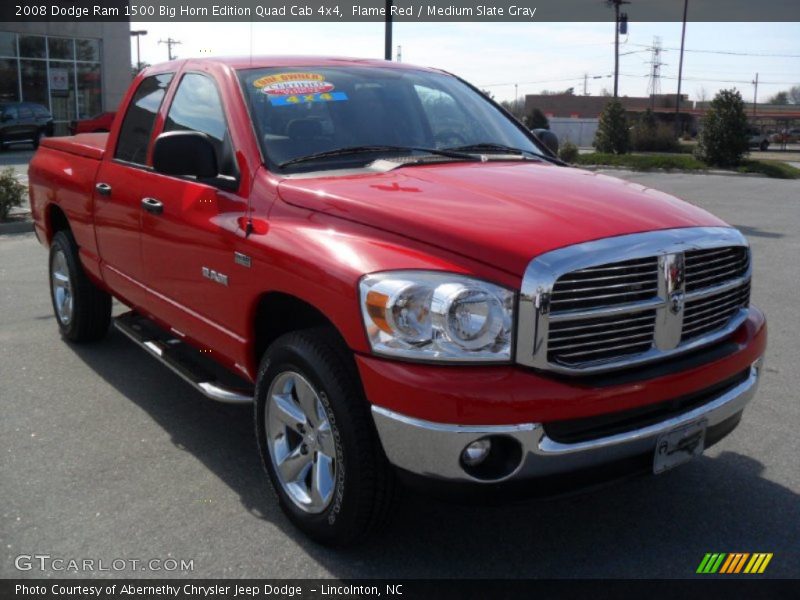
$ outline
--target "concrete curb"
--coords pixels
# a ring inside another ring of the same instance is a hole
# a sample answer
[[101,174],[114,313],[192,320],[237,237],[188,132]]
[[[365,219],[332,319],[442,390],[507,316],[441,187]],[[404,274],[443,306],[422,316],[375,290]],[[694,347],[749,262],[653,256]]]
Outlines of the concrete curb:
[[742,173],[733,171],[714,169],[701,170],[671,169],[656,168],[650,169],[634,169],[629,167],[625,167],[608,165],[572,165],[590,171],[600,171],[605,170],[622,171],[634,173],[656,173],[677,174],[704,175],[716,175],[757,178],[770,178],[762,173]]
[[4,222],[0,222],[0,235],[12,234],[33,233],[33,223],[30,216],[30,213],[24,214],[20,214],[14,215],[12,220]]

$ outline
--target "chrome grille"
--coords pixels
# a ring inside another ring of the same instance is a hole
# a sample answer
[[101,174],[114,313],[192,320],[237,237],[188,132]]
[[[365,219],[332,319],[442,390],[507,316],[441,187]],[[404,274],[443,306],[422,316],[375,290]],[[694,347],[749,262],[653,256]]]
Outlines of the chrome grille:
[[690,251],[685,252],[686,288],[686,292],[691,292],[695,290],[720,284],[728,280],[744,276],[749,266],[749,253],[746,247],[729,247]]
[[743,235],[731,228],[686,228],[609,238],[556,250],[531,261],[523,280],[517,341],[517,362],[531,366],[567,373],[585,373],[605,371],[659,359],[710,343],[733,331],[746,317],[750,290],[750,253]]
[[548,348],[550,361],[568,365],[577,364],[589,360],[600,360],[644,352],[652,346],[656,313],[651,310],[628,315],[616,316],[582,320],[577,322],[564,321],[551,324]]
[[657,294],[658,278],[658,263],[656,257],[646,257],[641,259],[602,265],[572,272],[558,279],[551,295],[551,311],[562,311],[591,308],[597,305],[610,306],[628,303],[649,298]]
[[749,281],[743,285],[700,299],[687,301],[684,312],[682,335],[683,342],[698,338],[723,326],[740,310],[749,306],[750,286]]

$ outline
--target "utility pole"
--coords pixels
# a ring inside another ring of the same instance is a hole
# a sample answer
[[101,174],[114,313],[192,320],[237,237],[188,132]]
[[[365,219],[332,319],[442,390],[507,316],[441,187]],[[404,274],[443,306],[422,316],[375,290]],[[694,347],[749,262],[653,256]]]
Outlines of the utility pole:
[[142,66],[140,54],[140,37],[143,35],[147,35],[148,32],[145,30],[136,30],[130,32],[131,37],[136,37],[136,41],[137,59],[136,67],[137,71],[141,70]]
[[754,85],[754,91],[753,112],[753,116],[755,119],[757,112],[757,102],[758,86],[759,74],[756,72],[754,81],[752,82]]
[[684,0],[684,5],[682,27],[682,32],[679,63],[678,82],[676,100],[675,127],[676,136],[680,135],[682,128],[680,116],[681,93],[682,73],[684,53],[684,48],[686,28],[688,7],[688,0]]
[[627,33],[627,16],[624,12],[622,15],[623,19],[620,19],[620,6],[624,4],[630,4],[630,2],[626,0],[606,0],[609,6],[613,5],[615,12],[615,58],[614,81],[614,98],[618,97],[619,62],[619,38],[620,30],[623,29],[622,33]]
[[166,40],[159,40],[159,44],[163,43],[167,45],[168,49],[168,57],[170,61],[176,58],[173,54],[172,49],[174,45],[178,45],[183,42],[176,40],[170,37]]
[[393,4],[393,0],[385,0],[385,60],[390,61],[392,60],[392,16],[391,11]]
[[518,84],[516,83],[514,84],[515,92],[515,99],[514,103],[515,107],[516,108],[518,100]]
[[588,96],[588,73],[584,73],[584,79],[583,94],[584,96]]

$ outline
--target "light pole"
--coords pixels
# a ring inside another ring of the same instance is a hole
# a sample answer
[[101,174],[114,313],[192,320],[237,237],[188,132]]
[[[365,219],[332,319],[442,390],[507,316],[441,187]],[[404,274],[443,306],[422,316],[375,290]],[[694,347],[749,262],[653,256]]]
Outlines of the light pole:
[[684,52],[684,48],[686,28],[688,7],[688,0],[684,0],[682,31],[679,64],[678,81],[676,101],[675,126],[675,131],[677,137],[682,133],[682,127],[680,115],[681,93],[682,75]]
[[132,37],[136,37],[137,59],[136,68],[137,66],[137,71],[141,69],[140,50],[140,37],[143,35],[147,35],[147,30],[137,30],[129,32]]

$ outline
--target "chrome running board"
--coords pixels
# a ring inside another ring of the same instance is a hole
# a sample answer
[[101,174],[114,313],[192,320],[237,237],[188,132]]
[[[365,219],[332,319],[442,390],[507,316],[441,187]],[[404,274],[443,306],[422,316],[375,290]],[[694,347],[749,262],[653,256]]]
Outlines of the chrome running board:
[[[253,402],[253,390],[243,379],[240,385],[230,385],[222,383],[219,377],[213,373],[211,368],[202,364],[198,351],[184,343],[180,339],[172,337],[152,321],[133,312],[128,312],[114,318],[114,324],[117,329],[182,378],[207,398],[224,403],[245,404]],[[206,357],[205,362],[210,362]]]

